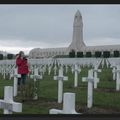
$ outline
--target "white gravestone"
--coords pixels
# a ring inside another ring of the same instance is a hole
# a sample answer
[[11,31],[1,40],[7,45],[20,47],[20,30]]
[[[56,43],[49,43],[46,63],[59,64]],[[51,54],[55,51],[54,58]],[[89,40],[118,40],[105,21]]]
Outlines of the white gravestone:
[[104,60],[104,58],[101,63],[102,64],[102,68],[103,68],[105,63]]
[[13,90],[14,96],[17,96],[17,92],[18,84],[18,78],[21,78],[21,76],[22,75],[18,74],[18,69],[16,67],[14,70],[14,88],[13,86],[14,89]]
[[74,66],[72,64],[71,69],[73,75],[74,72]]
[[109,68],[109,62],[107,58],[106,61],[107,68]]
[[58,74],[57,73],[57,66],[55,64],[54,69],[54,75]]
[[9,79],[13,79],[11,78],[14,77],[14,70],[11,70],[10,72]]
[[52,66],[49,66],[48,69],[48,75],[52,74],[51,73]]
[[63,102],[63,110],[53,109],[51,109],[49,110],[49,114],[80,114],[76,112],[75,107],[75,93],[64,93]]
[[4,80],[6,76],[5,75],[5,71],[6,73],[5,68],[5,66],[3,66],[2,71],[3,78]]
[[58,80],[58,103],[62,103],[63,93],[63,81],[69,80],[68,79],[68,77],[63,76],[63,70],[62,66],[59,70],[59,75],[58,76],[54,76],[54,80]]
[[[38,72],[38,68],[35,68],[34,71],[34,75],[30,75],[30,78],[35,80],[33,81],[36,82],[38,80],[42,80],[43,76],[42,78],[42,75],[39,75]],[[38,99],[38,96],[36,92],[33,99],[35,100]],[[34,88],[37,89],[37,87]]]
[[99,67],[95,66],[94,71],[93,69],[94,75],[94,87],[96,90],[97,86],[97,82],[98,84],[100,80],[99,79],[97,75],[99,71],[100,73],[101,71],[102,70],[97,68]]
[[30,65],[30,70],[31,74],[34,74],[34,66],[32,65]]
[[113,77],[113,80],[116,80],[116,66],[112,66],[113,70],[112,68]]
[[12,112],[22,112],[22,103],[14,102],[13,99],[13,87],[11,86],[5,86],[4,89],[4,100],[0,100],[0,108],[3,109],[4,109],[4,114],[12,114]]
[[42,74],[44,75],[46,71],[46,66],[44,65],[42,69]]
[[75,74],[74,77],[74,87],[78,87],[78,73],[81,71],[75,63],[74,69],[73,70]]
[[67,66],[66,64],[65,69],[66,75],[68,72],[68,64]]
[[120,66],[118,64],[116,72],[117,73],[116,84],[116,90],[119,91],[120,89]]
[[92,69],[88,71],[88,77],[82,77],[82,81],[84,82],[88,81],[88,89],[87,102],[87,107],[90,108],[92,107],[93,101],[93,87],[94,79],[93,74],[93,70]]

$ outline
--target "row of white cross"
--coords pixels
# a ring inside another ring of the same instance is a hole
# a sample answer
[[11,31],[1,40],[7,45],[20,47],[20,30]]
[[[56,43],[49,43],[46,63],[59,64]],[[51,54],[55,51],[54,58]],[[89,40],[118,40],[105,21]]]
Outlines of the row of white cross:
[[[54,76],[54,80],[58,80],[58,103],[62,103],[63,97],[62,99],[63,93],[63,82],[64,80],[68,80],[68,77],[65,77],[63,74],[63,67],[60,67],[59,71],[59,75],[58,76]],[[14,93],[13,91],[14,95],[15,97],[17,94],[17,80],[20,76],[21,75],[17,74],[17,69],[14,69],[14,91],[13,89]],[[37,67],[34,71],[34,75],[30,75],[31,78],[34,79],[35,82],[37,79],[42,79],[42,76],[38,74],[38,70]],[[80,71],[77,67],[77,65],[75,65],[75,67],[73,71],[75,72],[75,86],[76,88],[77,84],[78,77],[76,79],[76,75],[77,77],[78,75],[78,71],[79,73]],[[2,105],[3,103],[3,101],[1,101],[1,105],[2,107],[0,108],[9,109],[7,110],[12,111],[12,108],[8,107],[8,108],[4,106],[6,105]],[[13,93],[8,94],[12,96],[11,94]],[[6,113],[4,112],[4,114],[8,114]],[[9,112],[8,112],[9,114],[11,113]],[[10,103],[10,98],[9,101]],[[74,111],[73,113],[75,113]],[[14,109],[13,110],[14,112]]]
[[[63,81],[67,81],[68,79],[68,77],[63,75],[63,64],[60,64],[59,67],[59,72],[58,76],[54,76],[54,80],[58,80],[58,103],[62,103],[62,99],[63,101],[63,110],[56,110],[54,109],[50,110],[50,114],[57,113],[69,113],[73,114],[78,113],[75,110],[75,94],[73,93],[64,93],[64,98],[63,95]],[[83,81],[85,82],[86,80],[88,83],[88,94],[87,107],[90,108],[92,107],[93,99],[93,87],[96,88],[97,88],[97,84],[99,83],[99,79],[97,75],[98,72],[101,72],[100,68],[99,70],[98,68],[100,64],[101,61],[97,61],[97,63],[94,67],[94,69],[89,70],[88,73],[88,77],[83,77],[82,80]],[[31,74],[30,77],[31,78],[35,80],[33,81],[39,80],[37,79],[42,80],[43,76],[42,75],[46,71],[47,67],[45,66],[47,66],[44,62],[44,66],[35,64],[31,65],[32,76]],[[77,87],[78,85],[78,75],[80,72],[81,71],[80,66],[79,64],[72,64],[72,72],[74,72],[74,87]],[[113,70],[113,74],[117,73],[116,77],[113,75],[116,80],[116,90],[119,90],[120,88],[120,67],[118,66],[114,67],[111,65],[114,69]],[[14,80],[14,89],[13,92],[15,97],[17,94],[17,78],[21,77],[17,74],[17,69],[14,69],[14,76],[13,74]],[[1,100],[3,101],[0,101],[1,108],[3,108],[7,111],[7,110],[10,111],[9,114],[11,111],[15,111],[17,112],[14,107],[14,109],[8,105],[8,107],[6,107],[7,105],[7,103],[2,102],[5,100]],[[48,66],[48,74],[50,75],[53,64],[51,63],[49,63]],[[55,64],[54,70],[54,74],[57,75],[57,67]],[[108,67],[111,63],[108,59],[106,63]],[[65,66],[67,73],[68,67],[69,66]],[[72,97],[71,100],[66,98],[70,98],[68,97]],[[42,70],[42,74],[40,75],[39,74]],[[37,99],[37,95],[36,94],[35,99]],[[101,64],[103,64],[101,65],[105,64],[103,63],[104,59]],[[12,65],[11,67],[12,69],[14,65]],[[7,114],[9,112],[5,112],[3,112]],[[117,68],[117,70],[115,69]],[[13,96],[12,94],[11,96]],[[20,111],[19,109],[18,111]],[[5,96],[5,93],[4,94]]]
[[110,66],[112,69],[113,76],[113,80],[116,80],[116,90],[119,91],[120,89],[120,58],[109,58],[108,60],[110,64]]
[[[14,111],[17,112],[21,112],[21,103],[19,103],[13,102],[13,97],[12,99],[13,95],[12,96],[13,92],[13,88],[9,86],[7,87],[5,87],[5,91],[4,96],[5,94],[4,100],[0,100],[0,108],[3,108],[4,110],[4,114],[11,114],[13,110]],[[59,76],[55,76],[54,79],[57,80],[58,80],[58,103],[62,103],[63,89],[63,80],[68,80],[68,77],[63,76],[63,71],[61,67],[59,71]],[[63,112],[64,113],[68,113],[66,112],[70,113],[71,110],[72,112],[71,114],[75,114],[77,112],[73,111],[72,111],[72,107],[74,108],[75,101],[74,103],[74,101],[75,97],[71,97],[73,98],[69,99],[70,103],[69,101],[68,103],[68,98],[72,96],[70,95],[73,93],[69,93],[68,96],[64,97]],[[39,78],[41,79],[41,76],[37,75],[33,76],[32,76],[35,80]],[[52,109],[50,113],[53,113],[54,110]],[[89,78],[91,74],[89,75],[88,76],[88,80],[91,79]],[[88,102],[90,103],[89,101],[92,101],[89,99]],[[90,88],[89,84],[88,86],[88,88]],[[16,79],[18,76],[15,76]],[[16,91],[15,88],[14,91]],[[90,95],[92,93],[91,91]],[[72,95],[73,96],[74,96],[74,94]],[[87,82],[89,83],[89,81]],[[70,107],[71,109],[69,109]]]

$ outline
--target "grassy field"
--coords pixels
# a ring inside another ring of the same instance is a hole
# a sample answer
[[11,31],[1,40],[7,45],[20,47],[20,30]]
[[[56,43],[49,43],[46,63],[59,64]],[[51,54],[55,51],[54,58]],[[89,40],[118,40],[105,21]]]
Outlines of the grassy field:
[[[80,74],[79,75],[79,86],[76,88],[74,88],[74,73],[73,75],[69,68],[68,70],[68,74],[64,74],[64,75],[68,76],[68,81],[65,81],[64,84],[64,92],[75,92],[76,94],[76,111],[79,112],[87,114],[111,114],[120,113],[120,92],[116,92],[115,87],[116,89],[116,83],[113,79],[112,81],[112,72],[110,68],[109,69],[107,68],[102,69],[102,72],[98,74],[99,79],[100,77],[100,81],[98,84],[98,88],[96,89],[94,89],[93,102],[93,106],[91,109],[87,109],[87,85],[86,81],[84,84],[81,80],[81,76],[83,77],[87,76],[88,72],[88,68],[82,68],[82,70]],[[18,113],[21,114],[48,114],[49,110],[49,109],[54,108],[58,109],[62,109],[62,104],[58,104],[57,101],[57,81],[53,80],[53,75],[54,77],[53,70],[50,76],[49,74],[48,76],[47,71],[43,77],[43,80],[40,80],[39,83],[39,99],[37,100],[25,100],[23,103],[23,108],[22,113]],[[8,79],[4,80],[1,76],[0,81],[0,98],[3,99],[3,94],[4,86],[13,85],[13,81]],[[15,101],[22,102],[20,97],[19,95],[15,98],[14,99]],[[0,110],[1,115],[3,111],[4,110]]]

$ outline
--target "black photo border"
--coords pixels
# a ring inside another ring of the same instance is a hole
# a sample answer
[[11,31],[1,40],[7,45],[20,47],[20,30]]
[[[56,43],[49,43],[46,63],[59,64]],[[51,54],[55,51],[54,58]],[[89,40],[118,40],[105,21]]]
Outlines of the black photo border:
[[[120,114],[84,114],[80,115],[82,114],[76,115],[54,115],[44,114],[46,115],[42,114],[20,114],[4,115],[0,114],[0,120],[114,120],[114,119],[116,120],[120,120]],[[43,5],[41,4],[67,4],[65,5],[74,4],[117,4],[115,5],[120,4],[120,0],[0,0],[0,5],[9,4],[7,5],[12,4],[39,4]]]

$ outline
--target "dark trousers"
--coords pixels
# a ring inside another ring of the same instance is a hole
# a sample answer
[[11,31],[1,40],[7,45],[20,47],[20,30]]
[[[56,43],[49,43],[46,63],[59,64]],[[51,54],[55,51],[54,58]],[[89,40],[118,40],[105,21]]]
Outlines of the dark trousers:
[[18,78],[18,85],[22,85],[20,84],[25,85],[26,80],[27,76],[27,74],[21,74],[21,78]]

